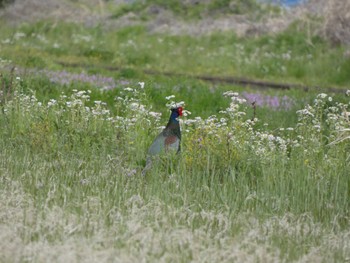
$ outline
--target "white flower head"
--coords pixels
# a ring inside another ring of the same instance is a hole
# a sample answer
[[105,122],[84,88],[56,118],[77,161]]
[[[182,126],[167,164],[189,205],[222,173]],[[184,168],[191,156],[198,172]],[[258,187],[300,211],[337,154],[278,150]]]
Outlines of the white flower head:
[[50,99],[50,100],[47,105],[49,107],[50,107],[57,104],[57,101],[54,99]]
[[125,90],[123,91],[133,92],[135,90],[131,89],[133,88],[127,87],[123,89]]
[[144,88],[145,83],[143,82],[138,82],[138,84],[139,84],[141,89],[145,89]]
[[161,119],[160,118],[162,114],[163,113],[160,113],[151,111],[147,113],[149,114],[149,115],[157,119]]
[[165,96],[166,100],[171,100],[169,99],[175,98],[175,95],[171,95],[166,97]]
[[191,112],[187,110],[183,110],[182,113],[184,117],[185,115],[185,117],[192,114],[191,113]]
[[228,97],[238,97],[238,93],[236,92],[231,91],[227,91],[223,93],[223,96]]
[[188,119],[183,122],[187,125],[191,125],[195,123],[197,123],[197,121],[193,119]]
[[171,109],[173,108],[184,107],[185,103],[184,101],[177,102],[173,101],[171,101],[167,103],[166,106]]
[[247,102],[246,99],[237,97],[231,97],[231,99],[233,103],[237,102],[239,104],[243,104]]
[[323,99],[327,97],[327,94],[323,93],[321,93],[317,95],[317,98],[319,98]]
[[138,103],[136,102],[133,102],[129,104],[129,106],[131,110],[138,110],[143,107]]

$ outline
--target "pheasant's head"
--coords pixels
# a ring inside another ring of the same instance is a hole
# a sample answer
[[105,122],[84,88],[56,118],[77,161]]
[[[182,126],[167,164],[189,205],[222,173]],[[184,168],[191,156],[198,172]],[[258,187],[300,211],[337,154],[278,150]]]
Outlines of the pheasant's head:
[[173,114],[177,115],[177,117],[184,115],[183,114],[183,107],[176,107],[178,108],[173,108],[171,109],[172,113]]
[[183,115],[183,107],[178,107],[176,108],[172,108],[171,111],[171,117],[169,117],[173,120],[176,120],[176,122],[178,117]]

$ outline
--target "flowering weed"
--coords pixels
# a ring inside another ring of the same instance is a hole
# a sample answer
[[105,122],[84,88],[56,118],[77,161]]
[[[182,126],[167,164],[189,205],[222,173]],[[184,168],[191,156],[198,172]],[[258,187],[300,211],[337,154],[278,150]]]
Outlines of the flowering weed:
[[[201,261],[205,258],[257,261],[250,255],[253,250],[256,257],[272,260],[334,259],[343,260],[349,256],[347,246],[349,208],[348,204],[349,146],[348,134],[349,124],[349,103],[339,102],[330,95],[319,94],[311,104],[298,111],[298,123],[293,127],[282,127],[276,130],[262,124],[258,114],[252,117],[248,112],[252,106],[239,93],[229,91],[222,94],[230,100],[226,108],[207,118],[191,115],[191,105],[185,105],[187,115],[180,119],[183,136],[181,155],[163,156],[146,177],[140,176],[150,141],[162,128],[165,115],[153,110],[147,91],[151,88],[149,83],[132,83],[121,88],[112,105],[108,105],[102,100],[91,101],[91,90],[75,90],[42,102],[33,93],[23,92],[23,80],[13,78],[13,95],[3,102],[0,118],[2,181],[17,190],[10,195],[1,185],[1,194],[20,200],[20,213],[16,210],[20,220],[5,220],[9,227],[1,233],[19,238],[16,247],[34,246],[35,242],[48,247],[46,258],[54,257],[51,253],[57,244],[73,242],[78,247],[74,240],[81,240],[85,249],[92,241],[102,245],[91,249],[91,254],[102,250],[105,255],[109,255],[105,248],[120,248],[125,257],[142,252],[148,260],[166,259]],[[177,95],[168,95],[163,99],[164,108],[185,103],[176,101]],[[39,250],[34,250],[31,255],[34,259],[46,256]],[[14,209],[13,204],[1,199],[6,209]],[[337,251],[332,251],[327,247],[331,242]],[[20,234],[14,233],[11,229],[20,229]],[[310,252],[306,247],[316,249]],[[26,251],[23,256],[30,257]]]

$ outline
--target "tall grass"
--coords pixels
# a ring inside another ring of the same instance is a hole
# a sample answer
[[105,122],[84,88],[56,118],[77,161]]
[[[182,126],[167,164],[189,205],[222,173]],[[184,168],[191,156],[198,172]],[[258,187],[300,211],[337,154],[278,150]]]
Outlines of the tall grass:
[[[0,80],[0,262],[136,262],[141,261],[192,262],[347,262],[350,257],[349,250],[350,145],[349,94],[345,89],[349,85],[348,64],[343,47],[332,47],[318,36],[299,31],[302,24],[296,23],[285,32],[256,38],[240,38],[233,34],[214,33],[207,36],[173,36],[162,34],[150,34],[145,27],[135,26],[113,31],[102,27],[87,28],[72,24],[39,22],[14,28],[0,26],[1,66],[14,64],[21,67],[9,74],[2,72]],[[143,69],[195,74],[231,75],[323,86],[343,86],[345,94],[318,94],[295,91],[267,91],[258,93],[248,88],[205,83],[184,77],[145,76]],[[141,176],[145,161],[147,149],[168,119],[167,105],[184,100],[187,115],[181,119],[182,138],[182,154],[159,156],[147,176]],[[190,10],[182,10],[174,0],[166,4],[157,1],[147,1],[162,4],[179,16],[196,19],[205,11],[205,2]],[[120,72],[110,73],[98,68],[70,70],[63,68],[57,61],[121,67]],[[249,7],[240,2],[227,13],[237,13]],[[213,1],[217,11],[227,7],[228,2]],[[129,11],[124,7],[116,11],[116,17]],[[141,6],[135,5],[133,11],[143,13]]]
[[113,258],[122,261],[145,260],[200,261],[300,261],[345,261],[349,256],[348,244],[349,226],[349,139],[338,140],[341,132],[349,128],[348,103],[340,103],[324,93],[317,96],[312,104],[298,111],[298,124],[274,132],[246,114],[248,107],[244,99],[233,92],[225,92],[230,104],[222,112],[208,118],[186,117],[181,123],[183,133],[182,154],[174,156],[161,156],[147,176],[141,176],[146,150],[162,124],[158,114],[152,112],[146,90],[137,84],[124,88],[115,101],[115,111],[111,112],[102,101],[90,102],[90,92],[76,90],[45,102],[39,101],[34,94],[22,92],[24,81],[14,77],[10,84],[12,95],[2,100],[1,127],[1,183],[2,205],[10,213],[2,214],[2,235],[10,240],[7,247],[1,242],[0,254],[6,261],[44,261],[48,259],[60,261],[107,261]]

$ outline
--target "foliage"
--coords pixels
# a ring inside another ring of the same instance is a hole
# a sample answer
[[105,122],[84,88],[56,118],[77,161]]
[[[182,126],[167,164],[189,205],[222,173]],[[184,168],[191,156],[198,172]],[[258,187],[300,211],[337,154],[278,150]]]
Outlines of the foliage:
[[[202,230],[203,224],[216,240],[235,239],[247,232],[250,223],[236,217],[245,215],[263,221],[273,234],[267,237],[274,250],[280,251],[280,255],[263,254],[283,259],[295,260],[307,255],[307,251],[300,252],[300,247],[318,246],[317,239],[327,237],[320,232],[314,232],[319,227],[326,233],[347,229],[349,216],[349,138],[343,135],[350,129],[349,114],[349,103],[336,102],[330,95],[321,94],[309,105],[298,112],[298,123],[293,127],[281,128],[277,131],[269,130],[256,116],[248,117],[249,104],[235,92],[229,91],[223,95],[231,101],[227,108],[208,118],[195,117],[191,119],[188,109],[181,123],[183,135],[182,154],[175,156],[161,156],[146,177],[140,176],[147,148],[161,127],[161,113],[153,112],[147,93],[148,83],[131,84],[123,88],[115,99],[112,112],[103,101],[90,101],[94,91],[72,90],[69,94],[61,93],[57,99],[50,99],[45,102],[39,101],[33,93],[25,93],[27,83],[20,77],[6,78],[6,97],[2,95],[0,116],[1,132],[2,180],[19,184],[29,199],[35,203],[35,218],[25,217],[21,222],[23,242],[40,242],[45,239],[50,245],[67,238],[65,231],[80,239],[93,238],[97,235],[107,237],[100,229],[110,233],[117,228],[120,234],[129,235],[133,228],[127,223],[119,222],[118,218],[133,218],[130,224],[138,222],[140,214],[144,226],[150,224],[155,236],[167,229],[191,228],[194,234]],[[289,237],[279,224],[284,220],[303,228],[315,229]],[[51,231],[45,221],[59,207],[62,211]],[[349,255],[340,249],[327,255],[335,259],[343,260]],[[106,246],[125,247],[128,238],[120,236],[118,240]],[[183,260],[192,258],[192,248],[189,244],[182,256]],[[175,248],[167,248],[160,246],[162,253],[173,253]],[[262,238],[262,230],[253,224],[258,234],[253,238]],[[168,105],[175,103],[174,96],[167,96]],[[249,239],[245,246],[252,247],[255,241]],[[159,258],[163,256],[150,254],[146,258]],[[60,228],[64,222],[69,222],[72,226]],[[33,209],[28,203],[24,209]],[[303,222],[304,215],[311,219]],[[206,245],[208,240],[206,236],[203,241]],[[148,235],[142,232],[145,239]]]
[[12,2],[14,2],[14,0],[0,0],[0,8],[2,8],[6,5]]
[[114,31],[104,31],[101,27],[91,28],[85,28],[70,24],[62,24],[38,23],[34,25],[25,25],[17,29],[15,33],[5,28],[1,28],[1,37],[2,59],[8,60],[23,67],[68,70],[60,63],[72,64],[95,65],[97,72],[101,68],[111,68],[117,70],[126,77],[133,78],[139,73],[148,72],[155,73],[170,72],[174,74],[196,75],[233,76],[250,76],[250,78],[282,82],[301,83],[323,87],[332,86],[341,86],[345,87],[349,84],[348,61],[344,55],[343,47],[329,48],[328,44],[318,37],[313,37],[310,41],[306,33],[301,31],[296,27],[291,27],[288,31],[274,35],[263,36],[259,38],[239,38],[235,35],[216,33],[209,36],[171,36],[163,34],[149,34],[144,27],[138,26],[121,29]]
[[149,19],[152,15],[156,15],[161,11],[167,11],[181,19],[190,20],[197,20],[204,17],[211,16],[217,16],[225,14],[254,14],[271,11],[269,12],[278,11],[277,7],[258,4],[255,0],[243,1],[238,0],[232,1],[215,0],[211,1],[181,1],[171,0],[167,1],[153,0],[148,0],[146,1],[134,1],[117,6],[113,16],[115,18],[132,13],[135,15],[140,16],[144,19]]
[[[345,93],[349,78],[342,48],[331,48],[317,36],[307,43],[305,34],[293,28],[283,34],[246,39],[220,33],[202,37],[151,35],[142,26],[106,32],[100,27],[86,28],[70,24],[39,23],[12,29],[1,27],[1,65],[4,69],[0,78],[0,156],[1,168],[0,183],[1,228],[0,257],[9,262],[90,261],[107,262],[116,259],[121,261],[226,262],[278,262],[282,261],[345,262],[349,257],[349,199],[350,149],[349,92]],[[318,85],[342,85],[345,94],[308,93],[298,90],[278,91],[274,90],[256,91],[251,88],[207,83],[184,76],[173,77],[144,74],[144,69],[180,73],[227,75],[246,75],[256,78],[301,82]],[[181,119],[182,137],[182,154],[174,156],[160,156],[147,176],[139,175],[145,164],[147,148],[166,122],[169,115],[166,104],[185,101],[186,116]],[[73,69],[61,65],[58,61],[92,64],[104,67],[117,66],[122,70],[113,72],[98,68]],[[12,64],[18,65],[9,75],[5,68]]]

